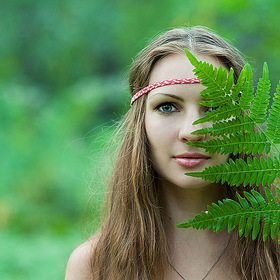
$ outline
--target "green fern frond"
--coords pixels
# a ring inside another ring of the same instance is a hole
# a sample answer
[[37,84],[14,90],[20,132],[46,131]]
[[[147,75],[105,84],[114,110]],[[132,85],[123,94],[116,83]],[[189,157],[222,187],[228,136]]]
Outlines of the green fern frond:
[[[251,65],[246,64],[241,73],[241,85],[242,85],[240,93],[239,91],[240,97],[239,101],[237,101],[237,105],[245,112],[245,111],[250,109],[251,103],[253,101],[254,97],[253,80],[252,70],[250,66]],[[237,86],[238,91],[240,87],[239,85],[239,81],[238,79]],[[236,100],[238,92],[235,93],[236,97],[234,97],[234,100]],[[236,90],[235,88],[233,91]]]
[[[271,143],[267,141],[266,136],[262,133],[260,134],[259,132],[253,133],[246,132],[245,134],[239,133],[235,134],[230,137],[223,135],[221,140],[220,138],[215,139],[211,139],[205,142],[193,141],[188,143],[189,146],[197,147],[202,148],[211,155],[216,153],[223,154],[231,154],[235,155],[239,153],[251,154],[253,155],[262,153],[264,150],[267,155],[271,149]],[[238,145],[235,144],[238,143]]]
[[[264,64],[263,75],[259,82],[256,93],[254,98],[253,79],[252,70],[248,63],[242,70],[236,84],[233,85],[233,72],[231,70],[227,80],[221,70],[215,69],[206,63],[197,61],[195,57],[186,50],[186,53],[195,67],[194,71],[198,78],[202,79],[201,83],[209,88],[203,91],[205,100],[199,102],[201,105],[209,107],[219,107],[214,110],[195,122],[194,124],[198,124],[206,122],[213,122],[212,126],[197,130],[191,133],[194,135],[209,135],[218,139],[211,139],[203,143],[199,143],[187,142],[188,145],[204,148],[210,154],[219,153],[223,154],[230,153],[236,154],[241,153],[254,155],[263,151],[267,153],[273,148],[279,153],[279,149],[274,145],[280,143],[280,83],[278,86],[274,98],[274,103],[271,107],[266,132],[258,125],[264,122],[269,100],[269,91],[270,87],[268,67],[266,63]],[[205,178],[205,174],[198,172],[194,175],[192,172],[185,175]],[[251,185],[258,182],[256,177],[252,176],[255,182],[251,181]],[[258,134],[253,132],[255,125],[259,130]],[[221,176],[217,175],[215,182],[218,178],[222,180]],[[211,89],[216,89],[212,96]],[[248,169],[247,163],[244,162],[246,167]],[[226,169],[224,165],[224,173]],[[243,116],[240,115],[243,111]],[[211,173],[211,170],[206,171]]]
[[[216,99],[207,100],[199,101],[198,103],[203,106],[208,107],[216,107],[221,106],[229,103],[227,102],[230,102],[230,98],[228,96],[224,97],[220,96],[222,97],[220,97]],[[211,97],[213,97],[216,95],[211,95]]]
[[240,116],[236,116],[235,118],[231,120],[213,123],[213,127],[210,127],[197,130],[191,133],[191,134],[195,135],[199,135],[210,134],[210,136],[221,136],[241,132],[239,131],[246,132],[253,132],[254,127],[254,123],[251,120],[246,114],[244,117]]
[[[232,186],[272,185],[277,179],[280,184],[280,82],[277,88],[269,114],[265,131],[260,124],[264,123],[268,112],[270,84],[268,67],[264,62],[263,75],[258,84],[256,93],[254,94],[252,68],[247,64],[243,69],[235,85],[234,82],[234,74],[232,68],[228,75],[222,68],[216,69],[211,65],[197,60],[189,51],[185,50],[186,54],[193,65],[195,74],[206,88],[200,93],[204,100],[198,103],[203,106],[216,108],[192,124],[212,123],[211,126],[193,132],[192,135],[204,135],[209,134],[212,138],[204,142],[197,141],[193,142],[187,142],[188,145],[204,149],[210,156],[216,153],[225,154],[236,154],[241,153],[253,156],[264,151],[266,154],[273,153],[278,156],[267,155],[267,159],[252,157],[248,157],[246,162],[239,158],[234,162],[231,158],[226,163],[205,168],[202,172],[189,172],[185,175],[200,178],[206,181],[226,183]],[[239,223],[239,235],[248,236],[252,230],[252,239],[256,238],[260,230],[260,221],[264,219],[263,238],[265,242],[270,232],[272,239],[276,236],[280,222],[280,205],[275,200],[269,189],[265,187],[266,199],[254,190],[250,193],[244,191],[244,199],[237,193],[238,201],[227,199],[207,207],[208,211],[202,213],[186,223],[177,226],[179,227],[202,229],[212,229],[218,232],[227,227],[230,233]],[[276,189],[278,200],[280,200],[280,188]],[[258,127],[258,132],[254,132],[254,127]],[[280,244],[280,234],[277,240]]]
[[241,112],[241,109],[233,104],[226,104],[223,106],[221,106],[212,111],[208,111],[206,114],[206,116],[199,119],[192,124],[194,125],[211,121],[216,122],[228,119],[233,116],[240,116]]
[[201,84],[207,88],[201,92],[201,96],[205,99],[218,99],[224,96],[228,89],[233,87],[233,72],[231,69],[228,80],[228,74],[226,70],[222,66],[217,69],[213,67],[214,66],[205,62],[199,61],[185,48],[185,52],[192,65],[195,66],[194,73],[195,71],[195,75],[201,79]]
[[267,115],[267,110],[269,103],[270,96],[269,94],[271,85],[269,80],[269,76],[268,67],[266,63],[264,63],[263,72],[263,76],[259,81],[257,88],[256,94],[251,109],[251,113],[250,115],[254,122],[258,124],[260,123],[264,123]]
[[237,83],[233,85],[232,92],[232,98],[234,101],[238,101],[240,97],[241,92],[245,91],[244,90],[244,87],[247,87],[248,85],[248,81],[251,80],[252,80],[252,73],[251,68],[249,64],[246,64],[239,75]]
[[277,87],[276,92],[273,99],[274,102],[270,110],[269,111],[269,117],[267,121],[268,122],[267,127],[266,133],[269,138],[271,139],[272,143],[276,144],[280,144],[280,82]]
[[217,182],[221,182],[223,185],[226,181],[230,186],[250,185],[251,186],[255,184],[265,186],[266,184],[271,185],[280,174],[280,162],[276,157],[273,161],[269,156],[266,161],[262,156],[259,161],[256,157],[253,161],[251,158],[247,158],[247,163],[242,159],[237,159],[235,162],[230,158],[228,163],[207,167],[201,172],[191,172],[185,173],[185,175],[194,177],[201,178],[206,181]]
[[[252,190],[251,193],[247,192],[244,192],[244,199],[237,193],[239,203],[230,199],[225,199],[217,204],[213,203],[211,206],[207,206],[207,211],[203,212],[187,222],[177,225],[177,227],[182,228],[209,229],[209,230],[213,229],[215,232],[219,232],[228,227],[229,234],[239,223],[239,236],[244,235],[246,238],[252,230],[252,239],[255,240],[260,230],[260,221],[264,219],[263,241],[265,241],[270,233],[272,239],[274,239],[279,228],[280,222],[280,205],[275,200],[270,190],[265,187],[266,201],[261,194],[256,191]],[[276,188],[278,199],[280,199],[280,189]],[[280,245],[280,233],[277,240]]]

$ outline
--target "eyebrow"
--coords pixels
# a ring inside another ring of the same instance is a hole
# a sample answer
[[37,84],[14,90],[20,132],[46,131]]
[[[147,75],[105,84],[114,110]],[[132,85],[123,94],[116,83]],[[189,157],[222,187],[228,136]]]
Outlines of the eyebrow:
[[183,102],[184,102],[184,99],[176,95],[171,94],[167,93],[157,93],[157,94],[151,97],[151,98],[155,98],[153,97],[156,96],[159,94],[164,96],[168,96],[175,99],[180,101]]

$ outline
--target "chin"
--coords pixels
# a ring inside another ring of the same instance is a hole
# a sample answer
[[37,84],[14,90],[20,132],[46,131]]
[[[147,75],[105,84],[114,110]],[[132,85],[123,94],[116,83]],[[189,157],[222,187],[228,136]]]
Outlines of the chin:
[[206,188],[210,185],[216,184],[209,181],[204,181],[204,180],[200,178],[196,178],[184,175],[182,176],[185,176],[180,179],[182,180],[178,180],[178,179],[173,181],[171,180],[162,180],[162,184],[175,189],[179,189],[177,188],[188,190],[193,190]]
[[205,188],[212,184],[210,181],[205,181],[200,178],[193,178],[189,177],[189,178],[183,185],[182,183],[182,188],[187,189],[200,189]]

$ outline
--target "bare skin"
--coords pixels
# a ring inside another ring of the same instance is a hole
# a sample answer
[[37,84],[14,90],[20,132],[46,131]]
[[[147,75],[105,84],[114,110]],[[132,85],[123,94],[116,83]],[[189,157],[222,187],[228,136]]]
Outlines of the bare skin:
[[[172,250],[171,262],[176,269],[187,279],[201,280],[204,277],[223,251],[229,240],[230,236],[225,230],[217,234],[211,231],[206,230],[184,229],[176,228],[177,224],[184,222],[193,217],[197,214],[206,209],[206,205],[224,198],[223,192],[215,197],[215,186],[208,188],[207,190],[201,189],[200,192],[196,190],[179,192],[171,191],[167,188],[163,188],[164,204],[166,211],[167,235],[170,241]],[[232,262],[230,253],[232,249],[234,242],[232,237],[225,252],[206,279],[238,279],[235,269],[231,266]],[[170,266],[165,279],[183,279]]]
[[[199,84],[191,85],[175,85],[158,88],[150,92],[147,99],[145,123],[147,135],[151,149],[151,155],[154,167],[158,174],[163,204],[167,227],[166,229],[171,248],[171,262],[184,278],[190,280],[201,280],[218,258],[227,244],[230,236],[224,231],[217,234],[206,230],[182,229],[176,228],[177,224],[184,222],[205,210],[207,205],[227,197],[223,186],[184,175],[187,171],[202,171],[205,167],[226,162],[229,156],[213,155],[207,155],[204,150],[185,145],[189,141],[205,141],[209,136],[191,135],[193,131],[203,127],[202,125],[193,126],[193,122],[205,113],[205,108],[198,104],[203,86]],[[194,77],[193,68],[186,56],[182,55],[171,55],[164,58],[155,64],[150,77],[150,84],[167,79],[180,78],[189,78]],[[86,242],[74,251],[69,260],[66,273],[66,280],[89,280],[91,275],[89,266],[90,252],[98,238],[95,238],[93,244]],[[231,250],[235,240],[231,239],[226,251],[206,279],[213,280],[238,279],[232,260]],[[190,153],[200,153],[208,158],[199,165],[192,167],[186,167],[177,163],[173,158],[185,152]],[[182,280],[178,273],[169,265],[166,270],[165,280]],[[222,64],[214,57],[198,57],[199,60],[204,60],[218,67]]]
[[82,244],[73,251],[68,261],[66,270],[65,279],[66,280],[92,280],[92,273],[90,267],[90,262],[91,252],[98,240],[99,236],[100,235],[95,235],[94,237],[87,241]]
[[[205,210],[207,205],[222,199],[226,197],[226,189],[219,184],[204,181],[199,178],[194,178],[184,175],[190,171],[202,171],[205,167],[227,162],[228,155],[208,155],[204,150],[185,145],[189,141],[206,141],[210,136],[190,134],[195,130],[202,128],[210,124],[193,125],[194,121],[203,116],[208,108],[204,108],[197,102],[201,100],[200,92],[204,89],[200,83],[191,85],[175,85],[158,88],[150,92],[146,104],[146,117],[145,121],[147,134],[151,149],[151,155],[155,169],[158,174],[162,192],[161,194],[164,205],[164,211],[166,216],[167,232],[172,251],[171,260],[173,266],[182,274],[185,279],[199,280],[203,278],[221,254],[226,246],[230,237],[227,232],[214,233],[207,230],[183,229],[176,228],[177,224],[184,222]],[[181,78],[194,78],[193,68],[186,56],[182,55],[169,55],[155,64],[150,79],[149,84],[168,79]],[[207,277],[207,280],[216,279],[238,279],[234,267],[230,267],[233,261],[229,261],[230,253],[230,248],[233,244],[232,239],[227,249],[220,260]],[[198,153],[208,157],[201,165],[190,167],[180,165],[174,158],[183,153]],[[183,278],[170,266],[166,275],[166,279],[179,280]],[[197,57],[218,67],[222,64],[214,57]]]

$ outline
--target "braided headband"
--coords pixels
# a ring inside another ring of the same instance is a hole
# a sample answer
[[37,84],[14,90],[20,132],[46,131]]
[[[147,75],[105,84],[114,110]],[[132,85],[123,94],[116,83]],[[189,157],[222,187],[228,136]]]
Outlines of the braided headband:
[[131,107],[135,100],[139,99],[138,98],[156,88],[168,85],[181,84],[187,84],[200,83],[201,80],[196,78],[179,78],[177,79],[173,79],[157,82],[146,87],[139,91],[132,97],[130,105],[131,105]]

